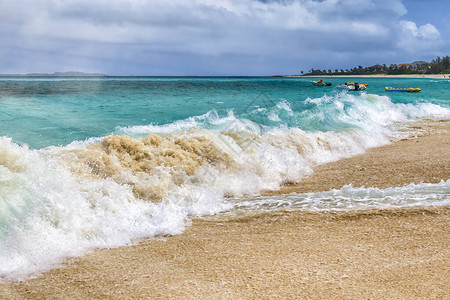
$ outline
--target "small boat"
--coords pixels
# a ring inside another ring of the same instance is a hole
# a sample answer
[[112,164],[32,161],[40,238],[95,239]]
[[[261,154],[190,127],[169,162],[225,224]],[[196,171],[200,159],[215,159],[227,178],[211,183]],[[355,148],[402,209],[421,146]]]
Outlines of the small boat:
[[333,84],[329,82],[325,82],[321,79],[317,81],[311,81],[312,84],[316,86],[330,86]]
[[347,82],[346,83],[341,85],[337,86],[337,88],[345,89],[351,91],[365,90],[367,88],[368,84],[361,83]]
[[[355,85],[356,83],[354,82],[346,82],[345,85]],[[367,87],[368,85],[369,84],[361,83],[357,83],[358,84],[361,86],[365,85],[363,86]]]
[[390,91],[407,92],[419,92],[422,90],[419,88],[397,88],[389,87],[385,87],[385,91]]

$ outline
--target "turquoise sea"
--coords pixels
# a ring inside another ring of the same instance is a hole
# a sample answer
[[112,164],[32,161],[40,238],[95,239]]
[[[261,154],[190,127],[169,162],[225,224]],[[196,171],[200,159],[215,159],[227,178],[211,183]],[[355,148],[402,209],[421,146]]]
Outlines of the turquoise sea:
[[[219,214],[254,213],[279,209],[338,210],[436,205],[448,205],[450,200],[450,181],[386,189],[344,187],[338,191],[269,197],[260,197],[260,191],[270,189],[275,190],[285,183],[298,181],[312,173],[315,166],[354,155],[414,133],[411,124],[427,118],[436,119],[450,119],[450,79],[360,78],[327,78],[333,87],[316,87],[309,82],[315,78],[224,77],[203,78],[165,77],[106,77],[102,78],[0,78],[0,278],[17,279],[51,268],[67,257],[80,255],[92,249],[125,245],[140,239],[160,235],[181,233],[190,218]],[[348,92],[335,87],[347,81],[368,83],[367,91]],[[384,86],[422,88],[420,93],[384,92]]]

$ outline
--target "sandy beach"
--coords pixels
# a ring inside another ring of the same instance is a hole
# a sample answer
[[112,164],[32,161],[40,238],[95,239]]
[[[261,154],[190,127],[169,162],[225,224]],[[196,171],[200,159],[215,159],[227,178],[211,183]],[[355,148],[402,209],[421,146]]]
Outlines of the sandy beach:
[[[0,299],[101,299],[108,298],[131,299],[271,299],[275,298],[292,299],[445,299],[450,293],[450,260],[449,207],[428,207],[422,208],[317,213],[311,212],[290,212],[282,211],[237,219],[215,218],[203,220],[193,220],[191,225],[183,234],[146,240],[132,246],[95,251],[83,257],[69,260],[61,267],[22,282],[0,284]],[[347,184],[355,186],[391,187],[420,182],[434,183],[450,179],[450,124],[448,120],[439,122],[426,122],[416,126],[421,133],[382,147],[371,149],[364,154],[316,167],[313,175],[298,184],[284,187],[279,191],[264,194],[318,191],[341,187]]]

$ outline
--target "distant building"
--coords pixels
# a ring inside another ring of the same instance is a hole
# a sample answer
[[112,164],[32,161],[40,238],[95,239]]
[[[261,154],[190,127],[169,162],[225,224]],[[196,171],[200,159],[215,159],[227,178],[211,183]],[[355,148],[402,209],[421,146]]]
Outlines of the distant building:
[[425,71],[428,65],[428,62],[422,61],[415,61],[410,64],[410,68],[413,70],[420,71]]
[[369,70],[374,71],[381,71],[385,68],[382,65],[378,64],[374,65],[369,67],[368,66]]
[[411,64],[407,63],[401,63],[403,64],[398,64],[399,69],[400,68],[403,67],[407,69],[409,69],[411,66]]

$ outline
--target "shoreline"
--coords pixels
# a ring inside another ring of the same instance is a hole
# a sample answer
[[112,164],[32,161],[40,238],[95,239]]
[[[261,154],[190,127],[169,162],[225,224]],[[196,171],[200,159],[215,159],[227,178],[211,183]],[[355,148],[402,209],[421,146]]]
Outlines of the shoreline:
[[427,183],[437,183],[441,181],[450,179],[450,156],[448,152],[450,148],[450,120],[431,121],[425,120],[423,122],[411,124],[411,129],[416,131],[413,136],[399,140],[383,146],[368,149],[365,153],[315,167],[312,175],[295,184],[282,186],[278,191],[263,191],[262,195],[277,195],[293,193],[319,192],[339,189],[346,185],[352,184],[353,187],[368,187],[383,188],[404,186],[411,183],[418,184],[422,182]]
[[[377,209],[361,211],[333,212],[278,211],[249,217],[234,218],[194,219],[190,227],[180,235],[148,239],[131,246],[96,250],[82,257],[69,259],[58,269],[51,270],[31,279],[16,283],[0,284],[0,298],[17,299],[38,299],[61,298],[81,299],[124,298],[186,299],[201,298],[208,299],[251,298],[312,298],[316,299],[343,298],[444,298],[449,294],[448,281],[450,274],[450,236],[448,232],[450,206],[422,207],[382,210]],[[283,194],[293,192],[326,190],[348,184],[379,187],[398,186],[414,182],[437,182],[450,179],[450,120],[412,124],[419,134],[384,146],[370,149],[363,154],[316,167],[314,173],[297,185],[283,187],[280,191],[263,193]]]
[[293,78],[303,78],[301,77],[310,78],[316,78],[321,77],[326,78],[330,78],[337,77],[335,78],[346,77],[370,78],[419,78],[442,79],[450,79],[450,74],[402,74],[396,75],[378,74],[374,74],[372,75],[290,75],[284,76],[282,77]]

